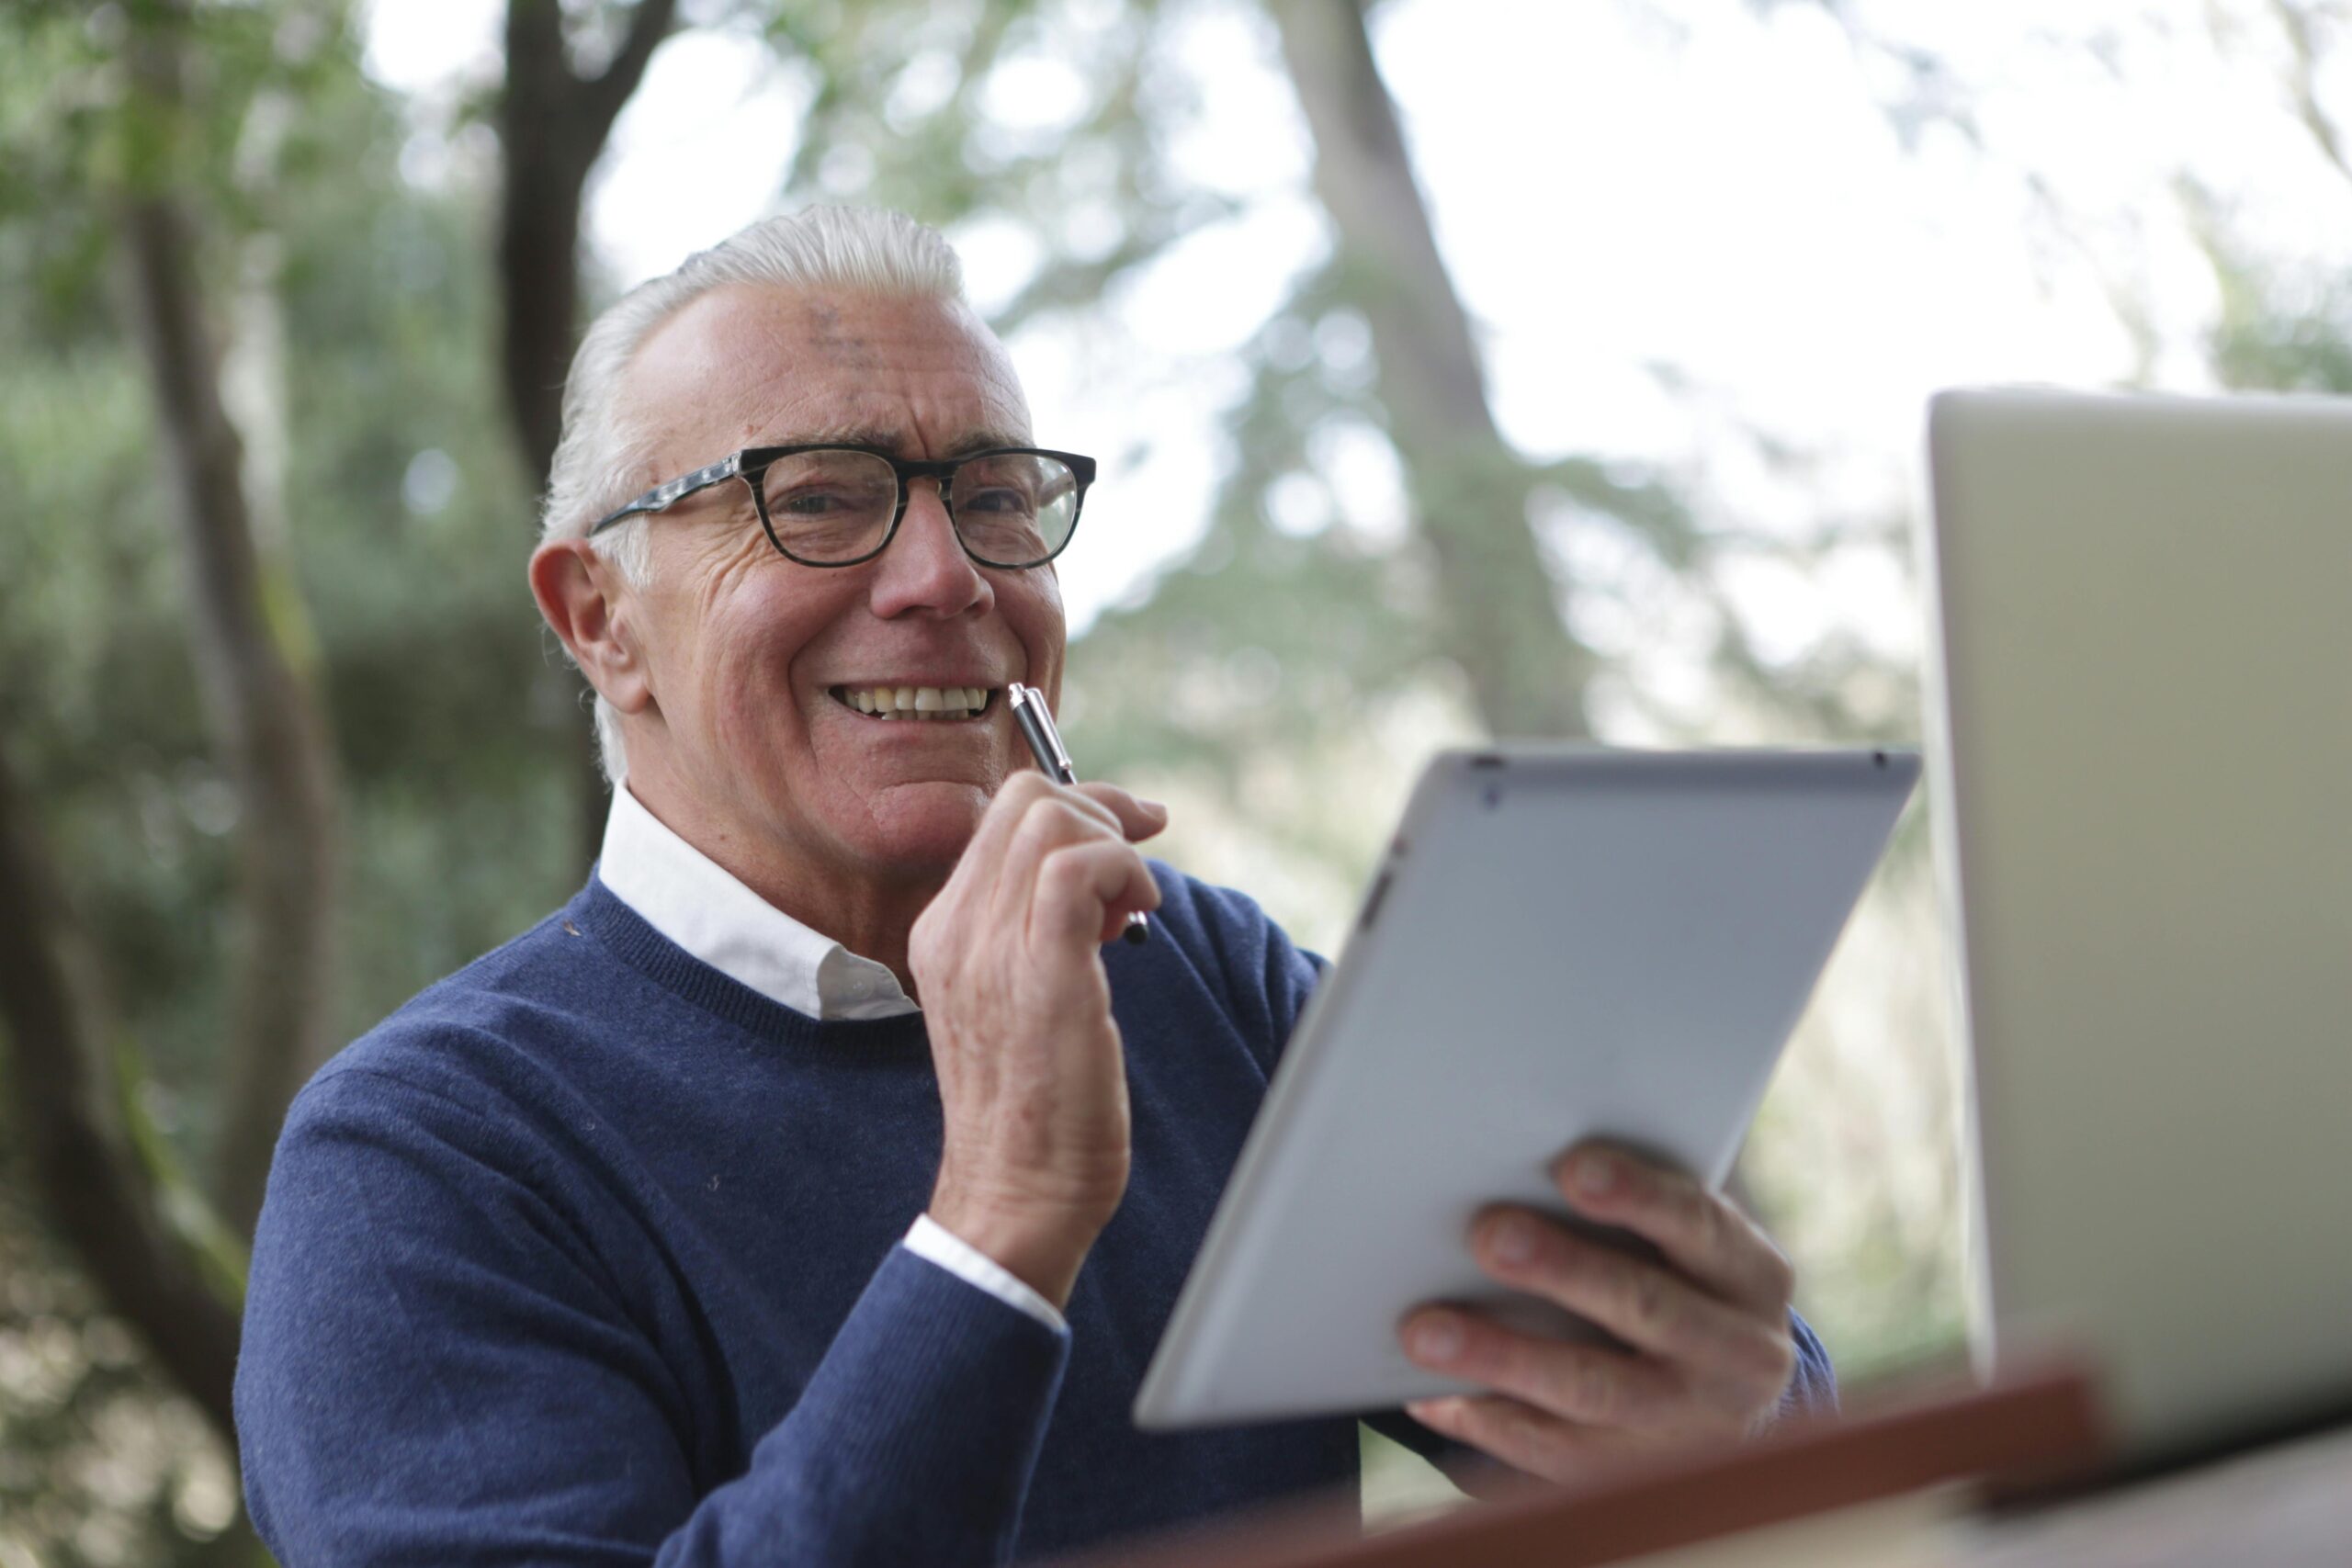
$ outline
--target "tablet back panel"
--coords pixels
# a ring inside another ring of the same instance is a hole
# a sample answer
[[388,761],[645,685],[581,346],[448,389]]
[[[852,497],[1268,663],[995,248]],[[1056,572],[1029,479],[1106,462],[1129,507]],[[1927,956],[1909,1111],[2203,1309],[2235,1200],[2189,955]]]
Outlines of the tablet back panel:
[[1930,700],[1939,848],[1958,904],[1970,1023],[1992,1361],[2004,1363],[2055,1337],[2099,1357],[2124,1439],[2150,1457],[2352,1398],[2352,401],[2309,399],[2186,400],[1988,391],[1939,397],[1930,413],[1933,594],[1941,653]]
[[1460,1388],[1405,1360],[1395,1330],[1410,1306],[1433,1299],[1495,1301],[1495,1286],[1470,1261],[1464,1237],[1474,1213],[1497,1200],[1562,1210],[1546,1165],[1578,1140],[1605,1135],[1657,1151],[1720,1183],[1784,1043],[1912,786],[1917,759],[1901,751],[1650,753],[1550,750],[1441,755],[1421,780],[1337,970],[1317,991],[1280,1066],[1137,1401],[1139,1424],[1164,1427],[1363,1410]]

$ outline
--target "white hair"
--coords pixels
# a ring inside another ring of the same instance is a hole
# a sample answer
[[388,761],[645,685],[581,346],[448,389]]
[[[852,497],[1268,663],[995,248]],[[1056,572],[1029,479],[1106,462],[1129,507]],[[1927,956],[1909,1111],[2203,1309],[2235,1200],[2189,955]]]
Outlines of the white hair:
[[[814,207],[752,224],[712,249],[695,254],[671,273],[641,284],[599,314],[582,338],[565,383],[560,439],[552,461],[542,516],[542,540],[586,537],[594,523],[667,474],[641,484],[649,438],[625,416],[622,395],[626,376],[639,350],[658,327],[699,297],[719,287],[745,282],[801,289],[842,289],[965,304],[960,262],[940,232],[897,211],[843,207]],[[650,573],[645,532],[651,519],[639,514],[597,536],[591,545],[630,586],[642,586]],[[627,762],[616,711],[599,694],[594,716],[604,771],[615,787],[626,777]]]

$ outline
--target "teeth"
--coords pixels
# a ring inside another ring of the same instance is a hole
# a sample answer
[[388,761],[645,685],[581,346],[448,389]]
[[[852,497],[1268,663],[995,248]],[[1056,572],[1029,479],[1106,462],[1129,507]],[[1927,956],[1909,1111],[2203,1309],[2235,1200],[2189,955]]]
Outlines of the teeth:
[[858,711],[885,719],[903,718],[933,721],[967,719],[986,706],[987,688],[943,687],[876,686],[857,688],[842,687],[833,689],[838,699]]

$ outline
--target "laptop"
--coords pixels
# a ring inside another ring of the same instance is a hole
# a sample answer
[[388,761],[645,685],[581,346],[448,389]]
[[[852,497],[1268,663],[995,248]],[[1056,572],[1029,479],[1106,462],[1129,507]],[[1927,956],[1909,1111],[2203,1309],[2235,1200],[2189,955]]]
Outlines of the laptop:
[[1961,953],[1978,1173],[1978,1359],[1995,1372],[2054,1346],[2086,1355],[2101,1373],[2124,1463],[2154,1463],[2352,1414],[2352,400],[2092,396],[2035,391],[1959,391],[1936,398],[1929,412],[1931,670],[1928,741],[1933,828]]

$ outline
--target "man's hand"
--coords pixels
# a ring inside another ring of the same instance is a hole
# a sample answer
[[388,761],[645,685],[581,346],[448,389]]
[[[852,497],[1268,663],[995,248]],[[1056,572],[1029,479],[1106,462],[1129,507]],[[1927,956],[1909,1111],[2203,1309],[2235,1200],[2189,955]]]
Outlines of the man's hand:
[[1578,1235],[1541,1213],[1501,1206],[1479,1215],[1470,1240],[1482,1269],[1517,1291],[1549,1299],[1611,1332],[1626,1350],[1528,1336],[1471,1311],[1440,1305],[1418,1309],[1401,1327],[1406,1352],[1419,1365],[1489,1388],[1491,1394],[1426,1399],[1407,1406],[1417,1420],[1524,1472],[1556,1482],[1575,1478],[1612,1455],[1664,1443],[1744,1437],[1773,1410],[1796,1365],[1789,1313],[1794,1276],[1787,1261],[1751,1220],[1692,1178],[1605,1145],[1585,1145],[1565,1156],[1554,1169],[1562,1194],[1578,1215],[1632,1232],[1655,1245],[1664,1261],[1653,1263]]
[[925,1013],[945,1117],[943,1158],[929,1213],[937,1223],[1062,1306],[1083,1258],[1123,1196],[1129,1170],[1129,1109],[1122,1050],[1099,946],[1121,933],[1128,911],[1157,908],[1161,897],[1146,863],[1131,842],[1160,831],[1167,813],[1106,784],[1060,785],[1024,771],[1001,788],[947,884],[912,927],[909,960]]

